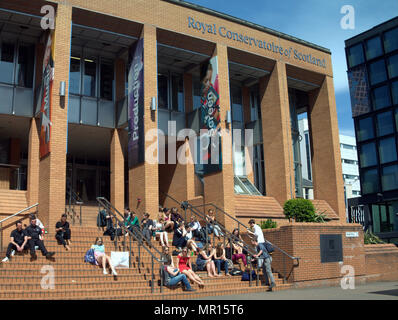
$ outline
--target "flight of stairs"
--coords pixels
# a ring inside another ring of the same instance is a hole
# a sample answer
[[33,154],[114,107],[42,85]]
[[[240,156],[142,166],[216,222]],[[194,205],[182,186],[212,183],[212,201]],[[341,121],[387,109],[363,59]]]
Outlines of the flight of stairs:
[[[23,299],[103,299],[107,300],[116,299],[143,299],[147,300],[156,299],[192,299],[209,296],[238,294],[264,291],[268,288],[264,286],[256,287],[254,282],[251,288],[248,282],[241,281],[241,276],[209,278],[206,272],[200,271],[198,273],[205,283],[205,287],[200,290],[196,284],[192,286],[197,292],[183,292],[181,287],[174,289],[163,287],[163,293],[160,293],[159,280],[159,263],[154,263],[155,277],[155,291],[151,294],[151,259],[149,253],[141,249],[141,266],[138,265],[137,257],[138,251],[136,241],[132,242],[133,253],[131,269],[117,269],[118,275],[116,279],[111,275],[103,275],[102,268],[84,262],[84,254],[94,242],[97,237],[102,236],[102,231],[95,227],[89,227],[71,226],[72,238],[71,251],[66,251],[62,246],[57,244],[52,229],[45,237],[44,243],[49,251],[55,251],[54,261],[48,260],[37,251],[38,260],[31,262],[29,253],[22,255],[16,254],[8,263],[0,263],[0,299],[18,300]],[[43,289],[41,283],[51,267],[54,268],[55,289]],[[277,286],[273,290],[281,290],[291,288],[291,284],[284,284],[277,274],[274,274]],[[103,236],[106,252],[109,256],[111,251],[115,251],[114,245],[107,236]],[[160,246],[156,240],[151,243],[160,250]],[[119,243],[118,251],[123,251],[123,246]],[[130,241],[126,240],[127,252]],[[0,258],[5,257],[3,251]],[[193,263],[197,257],[193,257]]]
[[0,214],[9,215],[13,214],[27,207],[28,207],[27,195],[27,191],[11,190],[2,190],[4,189],[0,190]]

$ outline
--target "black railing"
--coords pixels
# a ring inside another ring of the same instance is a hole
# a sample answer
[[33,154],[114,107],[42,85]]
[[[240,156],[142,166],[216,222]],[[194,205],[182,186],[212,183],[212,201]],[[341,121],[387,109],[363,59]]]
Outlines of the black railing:
[[[117,231],[118,227],[122,230],[123,244],[123,250],[126,250],[125,241],[125,235],[127,234],[129,238],[129,252],[130,256],[129,261],[129,266],[131,269],[131,262],[133,254],[132,245],[132,239],[137,240],[138,250],[138,270],[140,274],[142,265],[141,260],[141,248],[146,251],[150,255],[151,259],[151,279],[150,284],[151,288],[151,292],[154,293],[155,289],[155,273],[154,268],[155,260],[159,265],[159,270],[163,270],[164,262],[162,254],[158,249],[152,246],[153,252],[149,249],[145,243],[145,238],[142,232],[139,228],[134,228],[134,232],[129,230],[125,223],[126,222],[125,218],[106,198],[102,197],[97,197],[97,201],[100,207],[103,207],[107,213],[111,215],[111,217],[115,219],[116,223],[114,242],[116,251],[118,248],[118,235]],[[163,288],[163,277],[160,271],[160,291],[162,294]],[[158,254],[158,257],[155,255]]]
[[[77,217],[79,220],[79,224],[82,225],[82,206],[84,203],[77,193],[71,188],[67,188],[66,191],[67,195],[66,193],[67,198],[66,201],[65,213],[70,216],[72,221],[72,225],[75,225]],[[79,209],[79,214],[77,214],[76,209],[77,206]]]

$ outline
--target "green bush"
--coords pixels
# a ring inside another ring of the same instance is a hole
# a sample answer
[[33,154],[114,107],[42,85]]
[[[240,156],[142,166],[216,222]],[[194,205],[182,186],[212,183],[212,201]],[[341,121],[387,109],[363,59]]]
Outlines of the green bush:
[[364,233],[364,243],[367,244],[382,244],[385,242],[368,230]]
[[265,221],[261,221],[260,224],[261,229],[268,229],[277,228],[277,223],[273,221],[270,219],[269,219]]
[[291,199],[285,202],[284,207],[284,214],[289,220],[293,219],[297,222],[325,222],[326,218],[324,212],[320,213],[317,213],[313,204],[310,200],[306,199],[296,198],[298,199]]

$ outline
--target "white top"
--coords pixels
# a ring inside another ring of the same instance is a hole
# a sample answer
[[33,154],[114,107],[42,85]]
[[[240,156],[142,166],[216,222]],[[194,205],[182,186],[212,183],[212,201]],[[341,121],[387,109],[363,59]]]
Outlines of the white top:
[[192,238],[193,236],[191,231],[189,232],[187,232],[186,235],[185,234],[187,240],[193,239]]
[[254,228],[254,233],[257,237],[257,242],[259,243],[263,243],[265,242],[264,237],[263,231],[262,230],[259,225],[255,224],[253,228]]
[[45,228],[41,221],[37,218],[36,219],[36,224],[40,229],[44,229]]
[[199,230],[197,231],[201,230],[201,226],[199,222],[197,221],[195,221],[192,225],[191,230]]

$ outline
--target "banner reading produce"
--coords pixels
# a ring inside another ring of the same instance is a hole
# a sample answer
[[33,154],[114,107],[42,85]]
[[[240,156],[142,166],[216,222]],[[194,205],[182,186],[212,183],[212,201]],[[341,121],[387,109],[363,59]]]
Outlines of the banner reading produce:
[[52,90],[54,75],[53,46],[53,34],[49,33],[44,56],[43,65],[42,95],[41,111],[40,109],[41,118],[40,141],[40,158],[44,157],[50,153],[51,129],[52,124],[51,119],[51,107]]
[[128,136],[128,157],[129,169],[145,161],[144,139],[144,86],[143,63],[143,39],[141,39],[130,49],[130,67],[128,77],[128,123],[129,127]]
[[221,132],[220,115],[219,94],[218,71],[218,62],[217,55],[205,63],[201,65],[201,101],[200,114],[201,124],[200,122],[201,132],[200,136],[201,144],[201,151],[199,155],[200,159],[199,163],[203,164],[203,170],[204,174],[222,171],[221,137],[220,132]]

